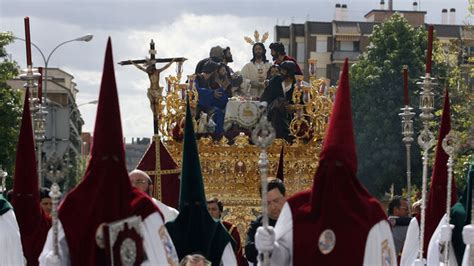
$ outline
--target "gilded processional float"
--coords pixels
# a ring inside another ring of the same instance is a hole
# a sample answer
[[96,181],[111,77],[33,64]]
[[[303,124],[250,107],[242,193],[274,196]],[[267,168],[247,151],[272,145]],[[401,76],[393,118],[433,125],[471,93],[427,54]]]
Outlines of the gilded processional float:
[[[236,225],[242,238],[245,239],[247,227],[260,213],[261,207],[259,157],[262,149],[253,144],[251,131],[259,121],[261,113],[259,102],[248,97],[232,97],[227,104],[224,124],[226,128],[237,123],[240,130],[216,138],[211,133],[197,133],[200,159],[206,194],[206,198],[217,197],[225,204],[223,219]],[[186,98],[188,98],[192,109],[197,108],[198,92],[195,85],[195,75],[188,75],[183,83],[182,68],[185,58],[155,58],[156,51],[152,40],[150,44],[150,59],[120,61],[119,65],[133,65],[148,74],[150,79],[150,87],[147,94],[154,117],[154,131],[153,141],[137,168],[143,170],[152,177],[154,185],[152,196],[168,205],[176,208],[178,203],[180,166],[182,157],[182,143],[186,105]],[[296,76],[296,83],[293,95],[293,102],[300,103],[292,106],[294,112],[290,127],[290,135],[294,138],[291,143],[281,139],[276,139],[267,147],[268,161],[268,176],[276,176],[280,155],[282,153],[284,182],[287,189],[287,196],[311,187],[314,174],[318,165],[318,157],[335,94],[336,88],[328,84],[328,79],[317,79],[315,68],[316,60],[308,60],[309,68],[309,82],[303,81],[303,76]],[[165,77],[166,83],[165,89],[159,85],[160,73],[173,63],[177,64],[176,75]],[[201,121],[195,121],[195,131],[200,132],[200,128],[206,127]],[[156,70],[155,63],[167,63],[164,67]]]

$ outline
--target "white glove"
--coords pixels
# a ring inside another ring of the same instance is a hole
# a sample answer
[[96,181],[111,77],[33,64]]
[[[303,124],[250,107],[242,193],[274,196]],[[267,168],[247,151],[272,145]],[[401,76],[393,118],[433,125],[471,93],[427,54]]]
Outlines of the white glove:
[[264,227],[260,226],[257,230],[255,237],[255,245],[257,249],[258,250],[263,253],[264,252],[272,252],[275,246],[275,233],[273,227],[269,226],[268,226],[266,230]]
[[466,245],[470,245],[474,244],[474,227],[470,224],[465,226],[464,227],[462,233],[464,242]]
[[448,225],[444,224],[446,225],[442,225],[440,232],[440,241],[441,243],[445,243],[451,241],[452,234],[452,230],[454,227],[455,226],[450,224]]
[[416,259],[414,262],[413,266],[423,266],[427,265],[425,263],[425,259]]

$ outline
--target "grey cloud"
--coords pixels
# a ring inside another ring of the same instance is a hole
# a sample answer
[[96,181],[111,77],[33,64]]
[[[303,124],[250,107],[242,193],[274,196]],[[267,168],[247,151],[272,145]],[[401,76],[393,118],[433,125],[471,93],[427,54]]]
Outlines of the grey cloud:
[[[88,43],[71,43],[57,50],[50,61],[50,67],[59,67],[73,74],[79,90],[78,102],[83,103],[97,98],[107,37],[112,36],[115,61],[142,58],[148,54],[148,44],[151,38],[156,40],[159,57],[182,56],[189,58],[184,67],[184,73],[192,73],[197,61],[207,56],[210,47],[217,45],[231,46],[235,62],[230,65],[237,71],[251,58],[250,48],[242,41],[243,35],[251,35],[254,29],[272,32],[276,21],[290,23],[292,16],[297,23],[305,21],[308,13],[310,20],[327,21],[332,18],[334,3],[343,1],[306,0],[286,1],[277,0],[254,1],[250,0],[236,1],[232,0],[210,1],[107,1],[101,0],[71,1],[47,1],[0,0],[0,31],[11,31],[19,37],[24,37],[23,16],[31,16],[31,38],[47,55],[58,43],[90,33],[94,34],[94,39]],[[117,65],[115,67],[121,107],[124,132],[126,137],[141,137],[151,135],[151,117],[146,97],[148,79],[144,73],[130,66],[124,67]],[[429,6],[425,2],[424,7],[429,8],[428,22],[439,22],[441,9],[455,7],[458,12],[458,24],[467,8],[467,1],[461,0],[452,1],[448,4],[440,0],[433,0]],[[378,0],[359,0],[349,2],[350,19],[363,20],[363,15],[373,8],[378,8]],[[21,66],[25,67],[25,44],[18,41],[6,49]],[[85,130],[93,130],[95,107],[87,105],[81,108],[86,122]],[[394,7],[400,9],[411,9],[411,1],[394,1]],[[40,67],[44,62],[33,48],[33,64]],[[173,74],[174,66],[166,72],[162,76]]]

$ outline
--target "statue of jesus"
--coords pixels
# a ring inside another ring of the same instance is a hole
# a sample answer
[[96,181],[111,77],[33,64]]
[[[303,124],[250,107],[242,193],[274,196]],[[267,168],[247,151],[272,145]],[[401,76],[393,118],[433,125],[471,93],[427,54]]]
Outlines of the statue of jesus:
[[150,87],[148,88],[147,95],[150,101],[150,107],[153,113],[154,117],[158,118],[160,111],[160,101],[162,94],[162,88],[159,83],[160,79],[160,74],[165,70],[171,66],[171,64],[177,61],[177,59],[173,59],[168,63],[160,69],[156,69],[155,64],[149,59],[147,59],[146,62],[141,65],[136,63],[131,60],[128,61],[139,69],[147,73],[149,77],[150,83]]

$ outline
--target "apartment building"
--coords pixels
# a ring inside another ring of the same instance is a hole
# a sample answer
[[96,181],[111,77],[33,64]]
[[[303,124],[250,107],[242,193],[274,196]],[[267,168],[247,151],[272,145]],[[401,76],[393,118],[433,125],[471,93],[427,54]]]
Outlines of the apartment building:
[[[43,96],[46,100],[43,104],[47,113],[44,127],[45,131],[45,136],[44,141],[41,147],[42,151],[42,183],[49,182],[45,178],[48,174],[48,169],[59,160],[69,169],[75,169],[77,165],[76,157],[81,155],[83,143],[81,137],[82,127],[84,123],[76,103],[76,95],[78,91],[73,75],[59,68],[48,68],[47,73],[47,78],[42,81],[43,92]],[[11,88],[23,91],[25,81],[17,77],[6,82]],[[68,171],[67,176],[74,178],[74,171]],[[36,98],[36,90],[33,94]],[[65,182],[68,182],[67,177]]]
[[[347,57],[350,63],[354,63],[369,44],[369,38],[375,25],[380,24],[397,12],[407,20],[409,24],[415,27],[423,26],[428,27],[425,21],[426,12],[418,10],[416,1],[413,5],[413,10],[393,10],[391,1],[386,9],[383,0],[379,9],[374,9],[365,14],[365,21],[347,21],[347,14],[348,6],[344,4],[336,4],[334,20],[325,22],[307,21],[302,24],[291,24],[287,26],[275,25],[275,39],[283,43],[288,54],[296,59],[303,71],[305,78],[308,78],[308,59],[316,59],[316,76],[328,78],[333,84],[338,80],[343,61]],[[449,10],[443,9],[441,13],[441,24],[433,25],[438,39],[442,41],[459,40],[464,48],[463,58],[460,59],[460,65],[467,70],[473,67],[467,62],[467,58],[474,53],[474,32],[465,25],[456,25],[456,13],[454,8]],[[472,80],[466,75],[472,85]]]

